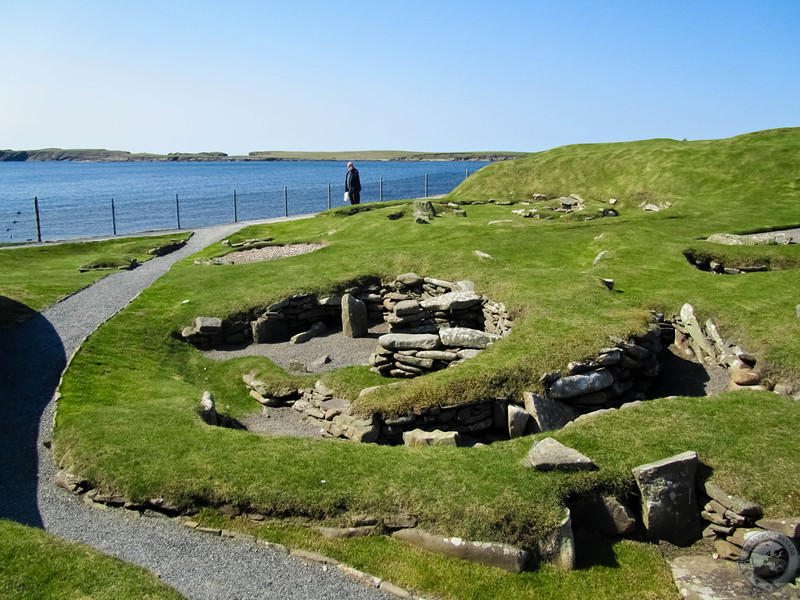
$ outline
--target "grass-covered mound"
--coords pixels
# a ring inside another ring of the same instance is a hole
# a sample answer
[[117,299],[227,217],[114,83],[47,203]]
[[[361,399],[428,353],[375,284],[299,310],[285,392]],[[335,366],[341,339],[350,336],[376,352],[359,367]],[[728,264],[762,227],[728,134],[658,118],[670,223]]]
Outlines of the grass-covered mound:
[[[150,250],[167,246],[188,238],[190,234],[127,238],[89,242],[78,242],[46,246],[10,247],[0,249],[0,327],[26,317],[91,284],[110,273],[107,269],[130,266],[132,260],[141,263],[154,257]],[[86,273],[79,270],[86,267],[91,267]]]
[[[260,437],[251,433],[207,427],[195,413],[203,390],[212,390],[222,411],[237,417],[257,409],[239,378],[254,369],[266,380],[308,386],[314,378],[291,377],[262,357],[213,362],[174,335],[199,315],[223,317],[250,312],[299,292],[327,294],[369,275],[387,280],[408,270],[453,281],[471,279],[479,292],[505,304],[516,318],[513,333],[462,365],[366,395],[356,402],[360,410],[396,414],[421,405],[460,403],[492,395],[518,399],[522,391],[539,389],[539,377],[608,346],[608,336],[642,332],[654,310],[675,314],[685,301],[693,304],[702,318],[713,316],[726,337],[736,337],[777,380],[800,381],[800,324],[795,311],[800,271],[792,269],[727,277],[692,269],[683,253],[711,234],[800,225],[797,159],[800,154],[800,128],[705,142],[654,141],[560,148],[519,161],[492,165],[471,177],[442,202],[532,201],[532,194],[563,195],[576,192],[595,208],[617,197],[620,217],[582,220],[572,215],[551,220],[523,219],[497,203],[468,204],[466,220],[445,210],[428,225],[415,224],[412,217],[386,218],[403,211],[399,202],[330,211],[312,219],[248,228],[231,240],[271,237],[278,243],[327,241],[330,245],[312,254],[263,263],[212,267],[182,261],[86,342],[64,378],[55,431],[56,458],[100,487],[137,499],[163,497],[184,505],[233,505],[274,516],[293,516],[344,523],[350,514],[369,512],[383,517],[401,510],[417,515],[425,528],[469,538],[528,544],[559,521],[562,499],[596,489],[624,492],[631,484],[631,467],[691,449],[727,489],[763,504],[768,515],[800,514],[800,473],[784,467],[800,459],[800,445],[790,431],[800,415],[800,404],[769,393],[731,393],[711,400],[682,398],[659,401],[567,428],[553,436],[593,458],[600,470],[579,474],[533,473],[520,465],[533,440],[523,439],[470,449],[379,447],[344,442]],[[341,394],[354,398],[360,388],[386,382],[363,366],[327,374],[324,380]],[[796,264],[800,246],[770,248],[775,260]],[[655,213],[637,208],[644,201],[671,207]],[[231,250],[218,244],[202,254],[212,258]],[[613,293],[600,279],[615,279]]]
[[100,553],[81,544],[67,542],[39,530],[8,521],[0,520],[0,598],[20,600],[69,600],[81,598],[90,598],[94,600],[178,600],[184,597],[160,581],[144,569]]

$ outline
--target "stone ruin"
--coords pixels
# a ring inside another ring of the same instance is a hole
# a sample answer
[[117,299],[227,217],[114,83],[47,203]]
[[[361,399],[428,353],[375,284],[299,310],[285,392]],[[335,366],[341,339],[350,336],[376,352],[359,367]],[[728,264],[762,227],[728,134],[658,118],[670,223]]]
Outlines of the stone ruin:
[[348,288],[344,294],[318,298],[312,294],[296,295],[274,304],[254,319],[242,318],[223,319],[197,316],[194,323],[181,332],[181,337],[196,347],[205,350],[228,344],[285,342],[303,343],[312,337],[341,329],[349,337],[360,337],[366,335],[369,325],[384,322],[388,325],[389,333],[379,338],[376,350],[370,360],[373,370],[385,376],[409,378],[445,368],[462,360],[476,356],[478,352],[510,332],[513,323],[503,305],[475,293],[473,283],[467,281],[453,282],[407,273],[385,286],[375,283]]

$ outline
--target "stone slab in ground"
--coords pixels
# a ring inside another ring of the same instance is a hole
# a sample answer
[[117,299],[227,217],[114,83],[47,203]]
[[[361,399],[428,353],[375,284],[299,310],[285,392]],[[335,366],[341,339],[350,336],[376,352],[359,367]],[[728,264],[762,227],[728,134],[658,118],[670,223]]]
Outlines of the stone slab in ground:
[[743,600],[756,598],[769,598],[769,600],[800,600],[800,593],[795,585],[787,585],[772,593],[767,593],[751,586],[739,571],[736,562],[724,560],[716,560],[709,555],[700,555],[696,556],[679,556],[670,561],[674,580],[682,597],[687,600]]

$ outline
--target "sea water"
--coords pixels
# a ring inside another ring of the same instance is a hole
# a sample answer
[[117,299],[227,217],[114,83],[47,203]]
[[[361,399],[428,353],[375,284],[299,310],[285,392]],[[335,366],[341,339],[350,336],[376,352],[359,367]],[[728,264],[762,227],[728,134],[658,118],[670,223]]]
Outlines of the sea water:
[[[37,198],[40,231],[42,240],[68,239],[166,229],[193,228],[231,222],[319,212],[330,207],[342,206],[346,163],[338,161],[210,162],[0,162],[0,243],[35,241],[38,237],[34,198]],[[357,163],[362,184],[361,203],[412,198],[448,193],[487,162],[401,162],[365,161]]]

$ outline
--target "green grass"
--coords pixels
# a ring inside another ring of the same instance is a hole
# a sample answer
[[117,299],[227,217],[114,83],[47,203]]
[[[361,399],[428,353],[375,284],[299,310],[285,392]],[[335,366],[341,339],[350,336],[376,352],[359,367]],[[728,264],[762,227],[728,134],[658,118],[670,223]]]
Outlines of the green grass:
[[[608,346],[608,336],[642,333],[655,310],[675,315],[685,301],[693,304],[701,320],[713,316],[726,337],[732,337],[756,355],[773,380],[800,382],[800,319],[795,318],[800,272],[795,268],[727,277],[702,272],[689,266],[683,251],[708,245],[699,241],[716,232],[735,233],[798,225],[800,128],[701,142],[651,141],[560,148],[480,170],[438,205],[443,213],[429,225],[417,225],[409,215],[392,221],[387,217],[404,209],[402,202],[337,209],[311,219],[247,228],[230,240],[271,237],[278,243],[325,240],[330,245],[311,254],[266,263],[210,267],[183,261],[88,339],[64,376],[54,437],[56,458],[101,488],[139,499],[163,495],[184,506],[233,504],[272,516],[342,524],[354,513],[370,512],[380,517],[402,510],[417,515],[424,527],[445,534],[492,541],[530,544],[557,523],[564,499],[592,491],[628,492],[632,484],[631,467],[688,450],[696,450],[705,469],[728,490],[762,504],[769,516],[800,514],[799,444],[792,432],[800,415],[800,403],[769,393],[728,393],[713,399],[681,398],[661,400],[564,429],[553,436],[593,458],[601,469],[587,474],[532,473],[519,464],[531,445],[530,437],[473,449],[378,447],[339,441],[274,438],[204,426],[195,411],[203,391],[211,389],[223,410],[236,418],[258,409],[241,382],[241,374],[255,369],[269,382],[308,386],[315,378],[292,378],[263,357],[213,362],[174,336],[196,316],[251,314],[295,293],[335,293],[368,276],[388,281],[407,270],[448,280],[473,279],[479,292],[504,303],[516,318],[513,333],[462,365],[358,398],[358,410],[393,415],[424,405],[452,404],[501,395],[518,400],[523,391],[540,389],[539,377]],[[620,218],[527,220],[488,200],[530,201],[534,192],[554,196],[578,193],[589,202],[593,214],[611,198],[619,199]],[[588,570],[560,577],[567,598],[585,584],[593,595],[610,596],[625,578],[643,582],[651,573],[646,552],[617,545],[618,567],[603,583],[591,583]],[[436,584],[408,554],[393,547],[386,554],[407,563],[407,585],[456,597],[489,597],[496,583]],[[377,379],[364,366],[326,374],[325,381],[350,399]],[[790,266],[796,261],[795,247],[720,251],[763,253]],[[466,203],[467,218],[454,218],[445,205],[449,201]],[[672,203],[672,207],[654,214],[637,208],[641,202]],[[212,258],[231,250],[218,243],[200,254]],[[615,293],[604,288],[600,278],[615,279]],[[666,584],[657,584],[652,597],[670,593]],[[363,550],[340,550],[356,559]],[[595,267],[592,262],[601,251],[608,251]],[[476,257],[475,249],[491,255],[492,259]]]
[[90,598],[94,600],[177,600],[184,597],[171,588],[160,582],[152,573],[101,553],[81,544],[64,541],[38,529],[23,526],[13,522],[0,520],[0,598],[19,600],[73,600]]
[[475,600],[552,598],[557,600],[590,597],[601,599],[674,599],[676,594],[670,571],[655,545],[627,540],[613,540],[589,534],[580,535],[577,545],[577,570],[569,573],[558,571],[546,564],[531,572],[515,574],[479,564],[432,554],[388,537],[376,536],[336,540],[325,538],[312,529],[284,523],[255,523],[244,518],[229,519],[204,510],[199,516],[191,517],[205,526],[234,530],[293,548],[302,548],[339,560],[356,569],[418,593],[445,599],[469,598]]
[[113,268],[130,264],[132,258],[141,263],[154,257],[147,251],[187,238],[189,234],[114,239],[105,241],[69,243],[43,246],[0,248],[0,327],[25,318],[42,309],[108,275],[108,271],[91,271],[80,274],[79,269],[85,266]]

